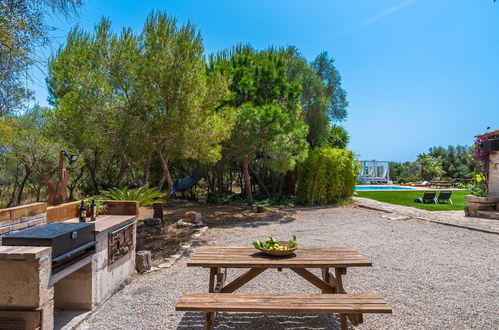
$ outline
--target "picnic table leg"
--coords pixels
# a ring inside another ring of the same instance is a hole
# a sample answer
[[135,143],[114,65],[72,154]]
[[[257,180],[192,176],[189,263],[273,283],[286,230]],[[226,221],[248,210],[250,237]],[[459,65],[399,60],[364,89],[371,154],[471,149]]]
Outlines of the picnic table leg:
[[[330,284],[333,288],[333,293],[335,293],[337,292],[336,287],[336,281],[334,276],[329,272],[329,268],[322,268],[321,270],[323,279],[325,282]],[[328,293],[323,290],[322,294],[323,293]]]
[[[212,293],[216,292],[215,290],[216,280],[215,282],[218,272],[218,268],[216,267],[212,267],[210,268],[209,281],[209,292]],[[206,315],[206,329],[209,330],[213,328],[214,322],[216,316],[216,312],[207,312]]]
[[215,313],[213,312],[209,312],[207,313],[206,314],[206,330],[210,330],[213,329],[214,322],[215,318]]
[[335,268],[336,286],[335,286],[338,293],[345,293],[344,288],[343,290],[342,275],[346,275],[346,268]]
[[211,293],[215,292],[215,277],[217,273],[217,267],[212,267],[210,268],[209,281],[209,292]]
[[[346,293],[343,287],[342,279],[342,275],[346,275],[346,268],[335,268],[336,282],[336,286],[338,293]],[[356,326],[363,322],[363,317],[362,313],[349,313],[347,315],[353,325]]]
[[343,330],[347,330],[348,328],[347,318],[345,314],[340,314],[340,329]]
[[224,287],[227,274],[227,268],[217,268],[216,273],[216,279],[215,292],[220,292],[223,287]]

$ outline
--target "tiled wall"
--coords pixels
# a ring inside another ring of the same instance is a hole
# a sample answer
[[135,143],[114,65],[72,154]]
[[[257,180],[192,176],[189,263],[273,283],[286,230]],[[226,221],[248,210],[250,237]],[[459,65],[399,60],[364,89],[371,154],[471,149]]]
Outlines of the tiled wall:
[[0,209],[0,239],[3,236],[12,234],[26,229],[45,224],[47,216],[47,207],[46,203],[36,203],[27,205],[4,209]]

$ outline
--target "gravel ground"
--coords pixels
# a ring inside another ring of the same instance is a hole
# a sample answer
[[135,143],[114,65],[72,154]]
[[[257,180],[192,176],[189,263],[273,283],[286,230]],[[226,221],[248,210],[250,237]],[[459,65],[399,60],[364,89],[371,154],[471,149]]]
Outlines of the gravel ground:
[[[493,329],[499,328],[498,307],[498,235],[445,226],[419,220],[392,220],[382,217],[382,212],[347,206],[339,208],[301,210],[284,214],[277,220],[238,221],[231,227],[211,228],[203,235],[200,244],[236,246],[249,245],[255,238],[263,238],[269,235],[285,239],[296,233],[300,245],[307,246],[351,246],[370,258],[373,262],[373,267],[363,268],[349,268],[348,273],[344,278],[344,285],[347,293],[374,293],[383,296],[393,309],[393,314],[365,314],[361,329]],[[131,284],[115,295],[87,320],[81,325],[79,329],[204,329],[204,314],[192,312],[184,313],[174,311],[174,306],[183,292],[208,292],[208,270],[186,267],[187,255],[171,268],[135,277]],[[336,315],[310,315],[239,313],[218,313],[215,327],[221,329],[339,329],[339,324]],[[237,292],[320,293],[307,282],[289,271],[269,270],[251,281]],[[228,281],[241,271],[230,270]]]

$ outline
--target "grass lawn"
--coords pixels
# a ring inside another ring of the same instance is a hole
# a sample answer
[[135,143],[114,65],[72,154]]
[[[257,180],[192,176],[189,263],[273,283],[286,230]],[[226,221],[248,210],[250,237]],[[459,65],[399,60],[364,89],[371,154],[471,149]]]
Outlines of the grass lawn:
[[357,191],[355,196],[360,197],[368,198],[388,203],[406,206],[410,206],[422,209],[434,211],[464,210],[464,196],[470,193],[467,191],[453,191],[451,198],[453,202],[453,206],[449,203],[443,204],[423,204],[413,201],[417,198],[423,196],[424,191]]

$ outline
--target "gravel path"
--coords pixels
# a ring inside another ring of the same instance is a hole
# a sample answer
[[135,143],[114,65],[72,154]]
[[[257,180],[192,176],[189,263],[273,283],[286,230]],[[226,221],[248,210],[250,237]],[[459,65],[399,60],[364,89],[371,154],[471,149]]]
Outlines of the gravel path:
[[[269,235],[285,239],[296,233],[299,243],[305,246],[352,246],[373,260],[373,268],[350,268],[344,279],[345,290],[350,293],[374,293],[383,296],[394,310],[393,314],[366,314],[360,329],[491,329],[499,327],[498,274],[498,235],[446,226],[414,219],[394,220],[382,217],[382,212],[347,206],[348,207],[305,210],[285,214],[277,221],[236,222],[229,228],[210,228],[202,237],[202,244],[215,245],[248,245],[256,238],[263,238]],[[174,311],[175,304],[183,292],[206,292],[208,284],[208,270],[186,267],[187,256],[169,269],[135,277],[131,284],[115,295],[87,320],[79,329],[204,329],[204,313],[183,313]],[[218,313],[215,329],[339,329],[336,315],[317,315]],[[265,272],[242,288],[239,292],[269,292],[282,293],[292,291],[298,293],[319,293],[306,282],[289,271],[278,272],[270,270]],[[232,270],[229,274],[229,279],[239,273]]]

